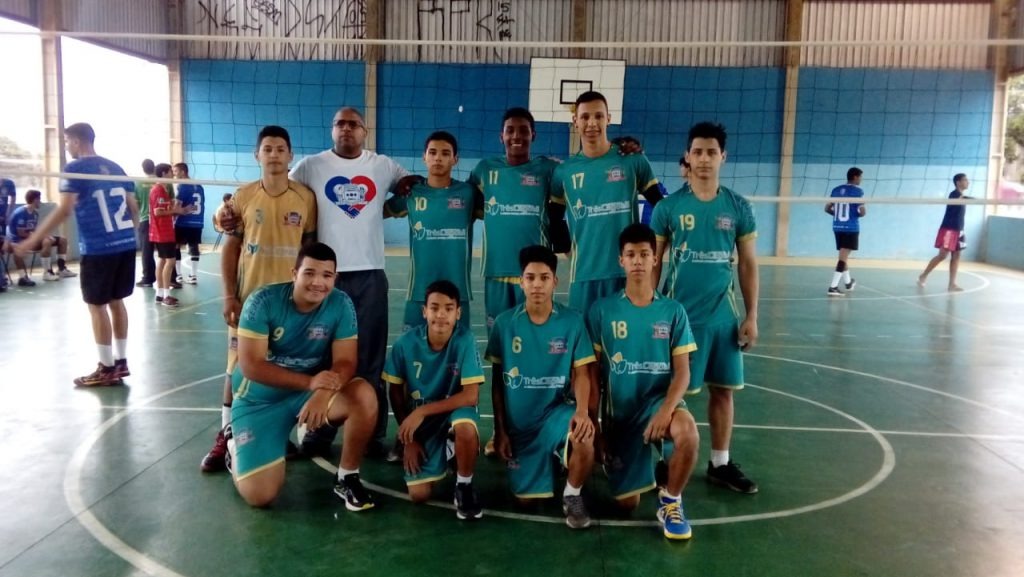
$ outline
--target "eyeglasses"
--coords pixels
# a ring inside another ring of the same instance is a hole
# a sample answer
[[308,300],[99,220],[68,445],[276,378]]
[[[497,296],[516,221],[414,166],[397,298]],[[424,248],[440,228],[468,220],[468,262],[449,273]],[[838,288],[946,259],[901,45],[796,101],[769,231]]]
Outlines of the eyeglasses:
[[355,120],[349,120],[341,119],[334,122],[334,126],[340,128],[348,128],[354,130],[358,128],[364,128],[363,124],[359,121]]

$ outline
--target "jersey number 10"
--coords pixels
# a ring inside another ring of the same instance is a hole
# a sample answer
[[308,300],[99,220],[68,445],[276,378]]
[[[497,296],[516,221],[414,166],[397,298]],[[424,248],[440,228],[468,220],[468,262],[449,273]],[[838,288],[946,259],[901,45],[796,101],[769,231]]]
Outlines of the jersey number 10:
[[837,203],[835,206],[835,220],[839,222],[846,222],[850,220],[850,204],[846,203]]
[[110,214],[104,188],[95,190],[92,195],[97,201],[106,233],[112,233],[116,230],[125,230],[133,227],[132,219],[127,214],[127,201],[125,188],[117,187],[109,190],[110,198],[120,197],[120,203],[112,219]]

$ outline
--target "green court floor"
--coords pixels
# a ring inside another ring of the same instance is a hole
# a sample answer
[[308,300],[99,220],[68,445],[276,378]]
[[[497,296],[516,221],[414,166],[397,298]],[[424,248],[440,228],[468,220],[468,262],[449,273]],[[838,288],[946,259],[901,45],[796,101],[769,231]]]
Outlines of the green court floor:
[[[706,396],[688,399],[702,433],[701,462],[683,496],[695,537],[688,543],[666,542],[654,525],[653,492],[631,519],[613,516],[603,475],[596,471],[584,492],[599,523],[588,531],[569,531],[555,503],[529,512],[513,508],[500,463],[482,458],[475,478],[487,511],[479,523],[459,522],[450,507],[450,480],[433,503],[416,507],[404,499],[400,467],[377,461],[364,462],[363,477],[377,493],[378,508],[362,514],[349,513],[331,491],[333,464],[325,461],[289,462],[285,493],[270,511],[250,510],[236,494],[227,475],[201,475],[197,466],[218,428],[225,341],[216,255],[203,255],[200,283],[177,292],[184,306],[174,311],[153,305],[153,289],[139,290],[127,301],[131,318],[129,360],[133,374],[125,387],[76,391],[70,381],[96,365],[88,318],[75,278],[0,294],[0,370],[4,397],[0,409],[0,576],[204,576],[485,575],[954,576],[1021,577],[1024,568],[1024,274],[974,265],[961,273],[962,294],[944,294],[945,270],[937,271],[926,289],[915,286],[918,263],[870,268],[854,261],[857,291],[839,300],[824,295],[831,269],[784,262],[761,266],[761,343],[746,357],[748,386],[738,397],[732,456],[762,488],[756,496],[738,495],[707,485],[703,473],[707,458]],[[399,327],[408,270],[405,258],[389,257],[392,335]],[[484,335],[481,294],[476,293],[472,320],[482,348]],[[491,431],[489,387],[482,389],[483,433]]]

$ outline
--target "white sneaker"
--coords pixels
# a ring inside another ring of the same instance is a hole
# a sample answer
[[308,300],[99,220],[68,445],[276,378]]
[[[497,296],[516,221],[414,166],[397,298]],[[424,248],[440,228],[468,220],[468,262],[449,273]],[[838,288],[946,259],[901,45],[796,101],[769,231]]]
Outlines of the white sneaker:
[[61,269],[57,274],[62,278],[70,278],[78,276],[78,274],[68,269]]
[[59,281],[61,277],[49,270],[45,270],[43,274],[44,281]]
[[178,275],[175,277],[175,281],[180,284],[184,281],[182,280],[184,280],[182,275]]
[[189,275],[185,281],[188,284],[194,285],[197,284],[197,276],[195,275]]

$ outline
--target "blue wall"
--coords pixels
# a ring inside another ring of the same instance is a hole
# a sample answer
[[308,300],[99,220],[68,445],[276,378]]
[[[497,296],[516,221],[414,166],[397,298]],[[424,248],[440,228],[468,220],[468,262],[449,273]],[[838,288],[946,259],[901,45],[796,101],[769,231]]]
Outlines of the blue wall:
[[[794,169],[794,195],[822,197],[845,180],[846,169],[855,164],[865,170],[864,186],[868,196],[936,197],[950,191],[952,174],[963,171],[978,183],[985,181],[993,83],[989,72],[802,69]],[[185,149],[195,177],[240,180],[257,179],[259,170],[251,154],[257,128],[275,122],[290,129],[297,158],[330,147],[330,118],[339,105],[364,105],[364,69],[362,63],[310,62],[185,61],[181,70],[185,95]],[[774,197],[778,192],[785,71],[771,68],[705,68],[627,67],[625,108],[621,125],[611,128],[611,135],[633,135],[640,138],[656,172],[671,192],[681,185],[677,166],[689,126],[700,120],[720,121],[729,129],[728,159],[723,169],[723,183],[746,195]],[[503,110],[528,103],[529,66],[385,63],[379,66],[377,151],[390,155],[412,171],[422,172],[422,140],[433,130],[450,130],[460,139],[460,158],[455,177],[464,179],[480,158],[503,154],[499,136]],[[864,221],[861,257],[927,257],[943,207],[877,206]],[[795,256],[831,256],[834,252],[830,223],[821,206],[795,204],[791,214],[789,253]],[[541,122],[534,152],[564,157],[568,150],[568,126]],[[777,204],[758,202],[759,254],[774,254]],[[407,243],[405,222],[388,222],[384,233],[389,244]],[[981,210],[968,210],[968,236],[980,239]],[[976,241],[967,256],[976,254]]]
[[986,235],[984,241],[984,261],[990,264],[1012,268],[1019,270],[1024,270],[1024,251],[1019,250],[1024,244],[1024,219],[1017,217],[991,216],[987,220]]

